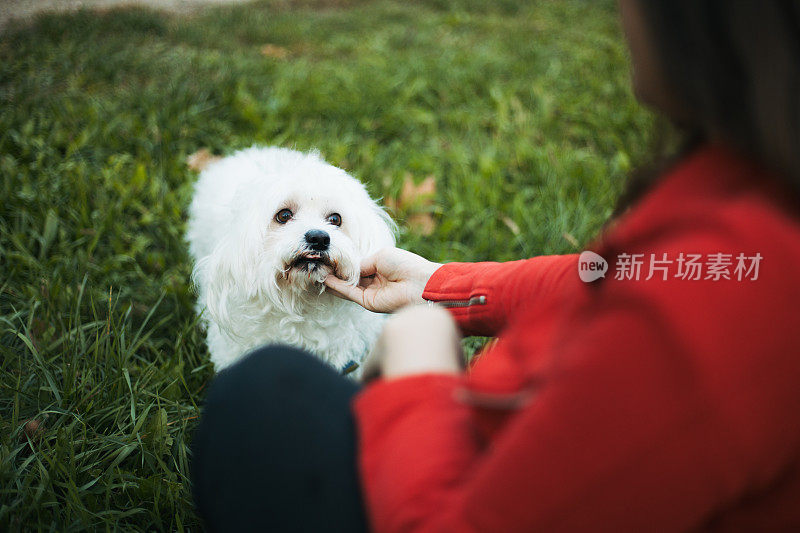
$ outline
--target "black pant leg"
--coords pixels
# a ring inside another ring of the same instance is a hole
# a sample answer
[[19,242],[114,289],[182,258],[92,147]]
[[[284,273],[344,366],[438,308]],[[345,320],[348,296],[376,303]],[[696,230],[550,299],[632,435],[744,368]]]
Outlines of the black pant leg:
[[358,385],[306,353],[286,346],[269,346],[258,350],[219,374],[210,385],[203,414],[193,441],[192,479],[197,510],[211,531],[258,531],[360,532],[366,530],[355,459],[355,435],[350,406],[351,397],[358,391]]

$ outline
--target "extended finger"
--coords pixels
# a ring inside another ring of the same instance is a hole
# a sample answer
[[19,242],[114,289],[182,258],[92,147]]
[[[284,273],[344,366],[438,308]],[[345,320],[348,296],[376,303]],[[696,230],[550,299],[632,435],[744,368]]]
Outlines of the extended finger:
[[329,290],[335,295],[342,298],[361,304],[363,300],[363,288],[355,287],[340,279],[330,274],[324,281],[324,283]]

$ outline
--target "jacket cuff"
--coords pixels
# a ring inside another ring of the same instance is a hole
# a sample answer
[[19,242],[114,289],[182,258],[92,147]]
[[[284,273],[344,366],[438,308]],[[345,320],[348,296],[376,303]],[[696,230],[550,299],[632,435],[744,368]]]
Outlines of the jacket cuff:
[[454,262],[445,264],[436,270],[427,283],[422,295],[423,300],[440,304],[447,308],[465,335],[473,335],[494,336],[502,324],[502,313],[498,313],[494,308],[497,304],[490,288],[479,281],[494,269],[503,264],[495,262],[461,263]]

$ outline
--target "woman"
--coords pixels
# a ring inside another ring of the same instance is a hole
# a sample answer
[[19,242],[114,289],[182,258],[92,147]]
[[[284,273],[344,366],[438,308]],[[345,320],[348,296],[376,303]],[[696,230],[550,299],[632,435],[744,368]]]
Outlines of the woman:
[[[196,490],[200,510],[211,527],[226,528],[260,519],[277,530],[358,530],[364,527],[352,463],[357,460],[368,521],[375,531],[710,530],[785,530],[800,527],[800,313],[800,221],[800,7],[794,1],[626,0],[619,2],[632,55],[636,95],[692,134],[695,143],[665,171],[631,190],[628,208],[591,249],[610,262],[605,278],[583,283],[579,269],[602,268],[599,258],[580,264],[577,256],[540,257],[518,262],[437,265],[403,250],[385,250],[365,262],[358,288],[329,277],[329,289],[372,310],[397,313],[388,321],[366,373],[377,377],[360,391],[306,357],[275,347],[250,357],[213,384],[197,441]],[[465,373],[457,343],[460,333],[500,337]],[[227,451],[239,459],[238,467],[209,467]],[[251,435],[241,427],[247,410],[259,412]],[[246,492],[242,485],[279,484],[273,492]],[[352,401],[358,453],[354,455],[348,404]],[[281,473],[276,456],[288,466]],[[441,306],[413,306],[438,301]]]

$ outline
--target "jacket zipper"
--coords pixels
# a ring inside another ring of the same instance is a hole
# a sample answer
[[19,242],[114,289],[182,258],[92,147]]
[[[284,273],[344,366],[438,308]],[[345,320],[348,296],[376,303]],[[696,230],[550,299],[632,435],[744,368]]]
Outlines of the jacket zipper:
[[486,295],[477,295],[465,300],[448,300],[433,302],[435,301],[429,301],[429,305],[439,305],[445,308],[463,308],[475,305],[486,305]]

